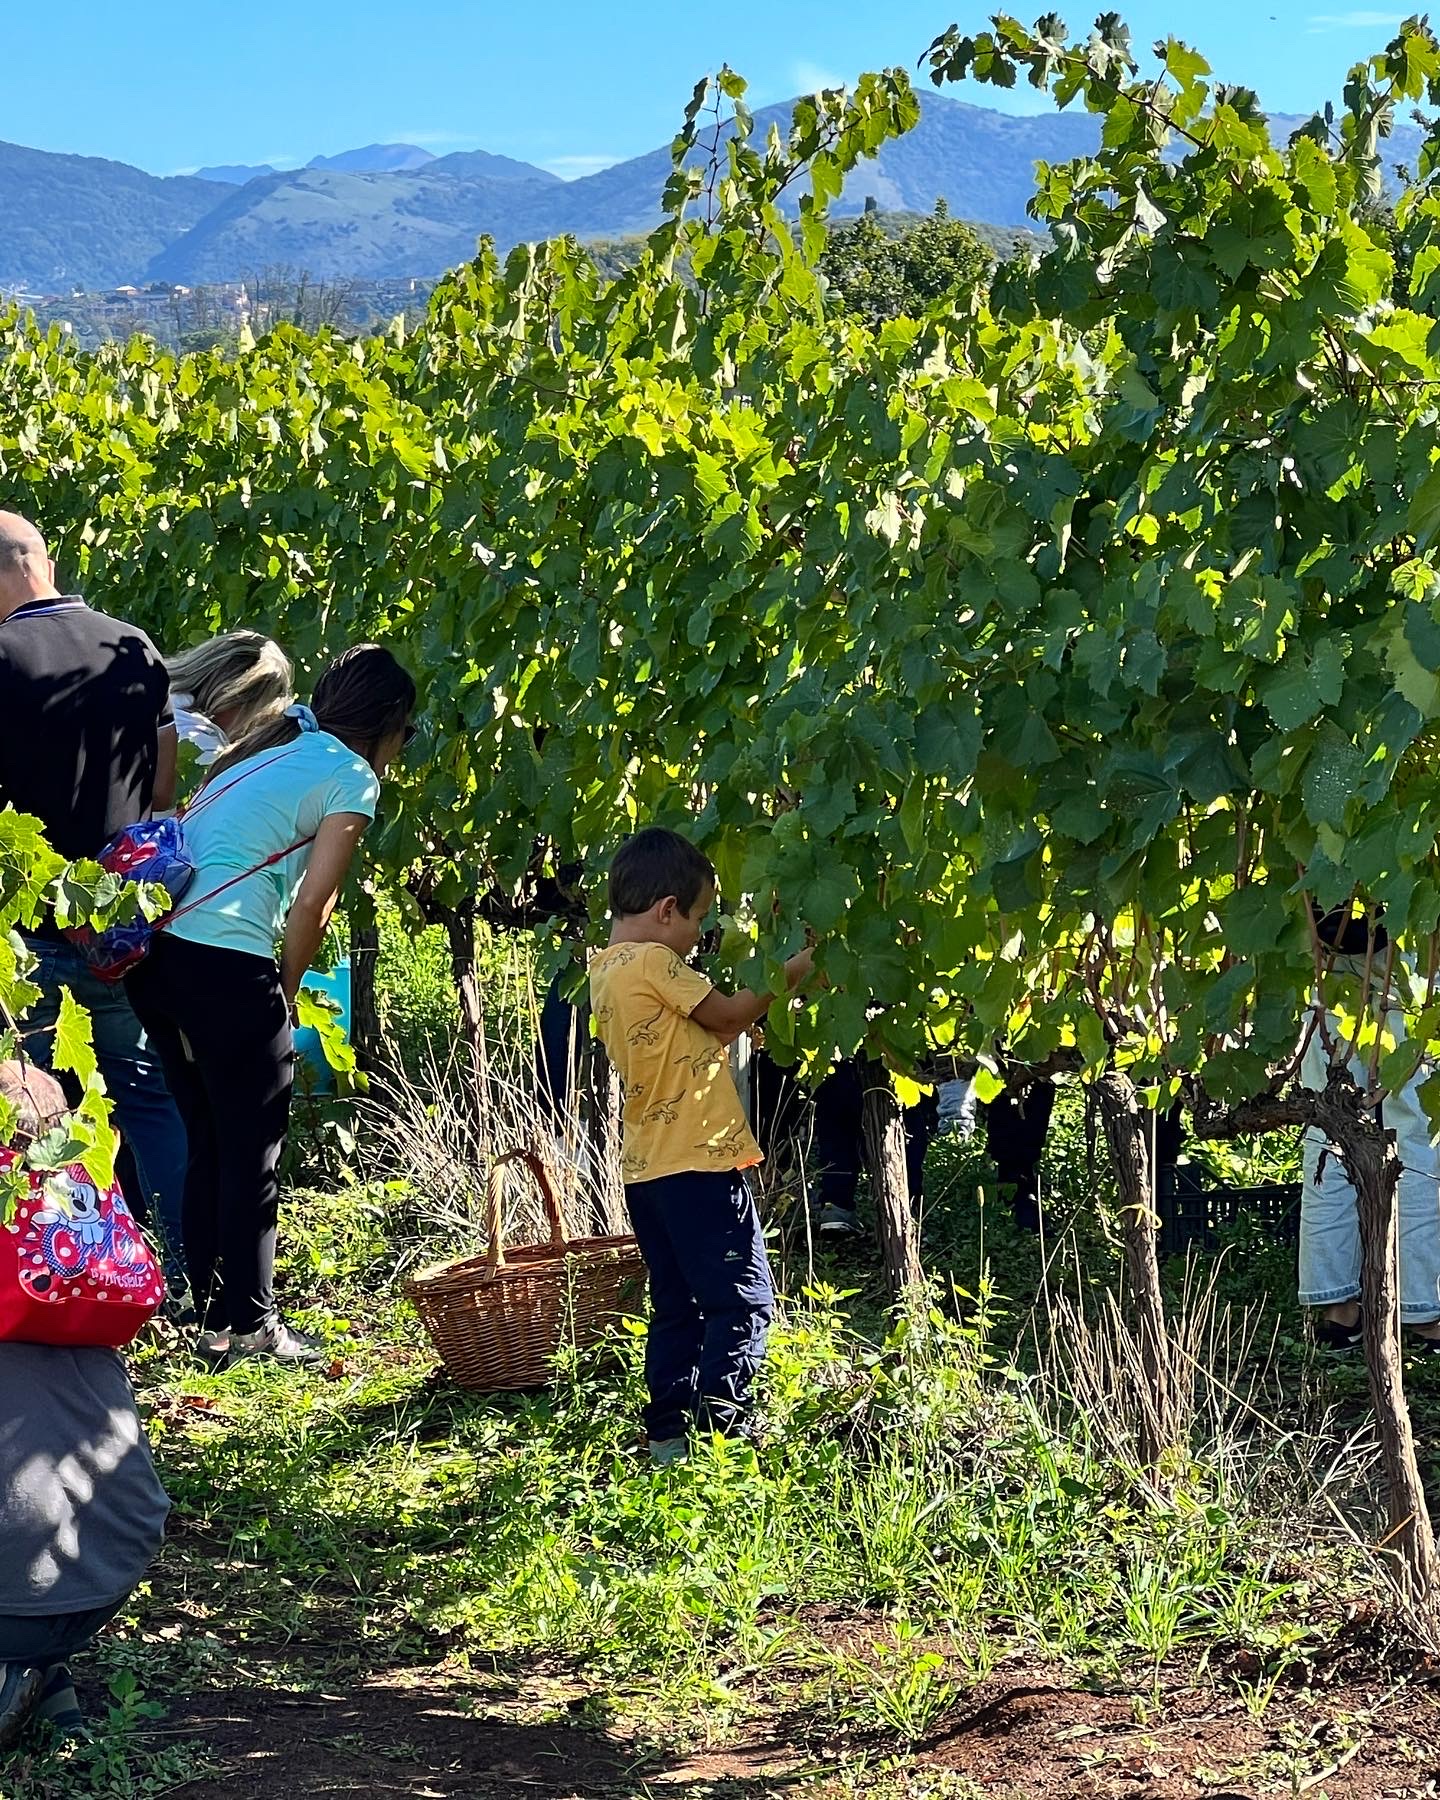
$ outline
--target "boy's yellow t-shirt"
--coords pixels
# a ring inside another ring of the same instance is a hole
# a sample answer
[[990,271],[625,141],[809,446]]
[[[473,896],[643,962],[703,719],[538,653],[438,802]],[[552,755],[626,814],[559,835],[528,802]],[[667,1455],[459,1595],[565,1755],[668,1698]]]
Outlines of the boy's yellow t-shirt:
[[590,964],[589,987],[596,1030],[621,1080],[623,1099],[622,1172],[626,1183],[641,1183],[684,1171],[744,1169],[760,1162],[763,1156],[746,1120],[732,1076],[727,1048],[690,1015],[712,990],[712,984],[662,943],[621,943],[600,952]]

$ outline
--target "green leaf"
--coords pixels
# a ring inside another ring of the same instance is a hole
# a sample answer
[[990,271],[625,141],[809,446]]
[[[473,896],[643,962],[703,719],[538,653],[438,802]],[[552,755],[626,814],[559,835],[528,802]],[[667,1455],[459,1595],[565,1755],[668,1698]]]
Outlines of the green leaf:
[[1328,825],[1338,829],[1343,826],[1349,802],[1355,798],[1364,767],[1364,758],[1361,752],[1334,727],[1326,727],[1306,764],[1302,784],[1306,816],[1316,825]]
[[1440,528],[1440,465],[1436,465],[1418,486],[1410,501],[1408,518],[1410,534],[1415,538],[1417,549],[1426,549],[1433,543]]
[[52,1055],[53,1065],[57,1070],[74,1074],[82,1084],[87,1085],[98,1076],[98,1066],[94,1051],[89,1013],[75,1000],[69,988],[62,988]]

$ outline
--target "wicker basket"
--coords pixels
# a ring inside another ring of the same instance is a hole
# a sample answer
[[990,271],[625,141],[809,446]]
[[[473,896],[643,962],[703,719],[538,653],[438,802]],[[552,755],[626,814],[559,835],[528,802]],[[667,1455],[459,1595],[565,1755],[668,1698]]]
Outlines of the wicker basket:
[[[449,1376],[468,1389],[491,1392],[522,1391],[547,1385],[555,1356],[562,1346],[590,1347],[616,1317],[641,1308],[646,1268],[635,1240],[629,1236],[568,1239],[547,1167],[536,1153],[522,1148],[496,1159],[487,1184],[487,1252],[429,1270],[403,1284]],[[523,1162],[536,1181],[550,1224],[550,1242],[505,1250],[502,1208],[506,1167]]]

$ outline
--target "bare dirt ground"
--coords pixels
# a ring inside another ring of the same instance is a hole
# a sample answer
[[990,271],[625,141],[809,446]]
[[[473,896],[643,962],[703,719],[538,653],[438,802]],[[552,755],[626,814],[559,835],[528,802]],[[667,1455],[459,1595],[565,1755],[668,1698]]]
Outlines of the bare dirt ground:
[[1263,1794],[1309,1795],[1336,1800],[1402,1800],[1440,1793],[1440,1694],[1428,1683],[1404,1679],[1384,1688],[1340,1681],[1320,1691],[1281,1692],[1263,1708],[1217,1686],[1146,1688],[1143,1693],[1091,1693],[1012,1673],[996,1676],[965,1698],[925,1742],[907,1748],[873,1739],[809,1741],[804,1717],[782,1709],[720,1750],[682,1751],[641,1743],[588,1720],[585,1700],[538,1708],[551,1716],[522,1720],[488,1682],[474,1686],[409,1670],[377,1674],[344,1691],[309,1693],[223,1689],[177,1702],[166,1727],[203,1747],[213,1772],[174,1791],[176,1800],[285,1800],[314,1796],[417,1800],[530,1795],[550,1800],[624,1800],[673,1795],[751,1800],[758,1796],[883,1794],[889,1796],[1083,1797],[1087,1800],[1256,1800]]

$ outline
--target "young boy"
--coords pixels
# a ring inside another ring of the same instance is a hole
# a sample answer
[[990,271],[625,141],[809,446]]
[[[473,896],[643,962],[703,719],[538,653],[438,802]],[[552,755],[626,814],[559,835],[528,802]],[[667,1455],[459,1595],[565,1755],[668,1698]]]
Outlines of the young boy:
[[[597,1031],[619,1075],[624,1095],[622,1161],[628,1209],[649,1272],[652,1313],[645,1364],[650,1400],[645,1417],[652,1460],[662,1464],[684,1459],[692,1424],[705,1431],[732,1431],[748,1416],[752,1383],[763,1352],[774,1296],[757,1210],[744,1172],[762,1160],[732,1080],[726,1046],[762,1016],[774,998],[747,990],[726,996],[688,964],[716,895],[715,869],[690,842],[669,830],[653,828],[638,832],[619,849],[609,873],[611,943],[590,965],[590,995]],[[810,975],[813,954],[807,948],[784,965],[791,991]]]

